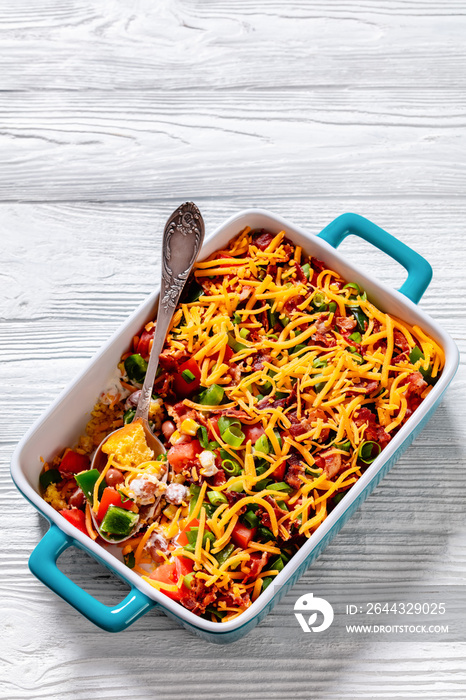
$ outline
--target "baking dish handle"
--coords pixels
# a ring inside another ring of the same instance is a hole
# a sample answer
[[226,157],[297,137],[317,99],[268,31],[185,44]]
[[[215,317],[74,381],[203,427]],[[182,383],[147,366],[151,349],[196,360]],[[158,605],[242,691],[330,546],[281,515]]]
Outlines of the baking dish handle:
[[402,265],[408,273],[408,277],[399,290],[403,294],[417,305],[432,279],[432,268],[426,259],[390,234],[363,217],[352,213],[348,213],[340,216],[330,223],[318,236],[324,240],[336,249],[348,235],[355,235],[365,240],[384,252]]
[[94,598],[66,576],[57,566],[57,559],[68,547],[79,544],[52,523],[50,528],[33,551],[29,559],[29,568],[35,576],[92,622],[106,631],[115,632],[121,631],[130,625],[156,605],[154,601],[136,588],[132,587],[130,592],[121,603],[113,607],[107,606]]

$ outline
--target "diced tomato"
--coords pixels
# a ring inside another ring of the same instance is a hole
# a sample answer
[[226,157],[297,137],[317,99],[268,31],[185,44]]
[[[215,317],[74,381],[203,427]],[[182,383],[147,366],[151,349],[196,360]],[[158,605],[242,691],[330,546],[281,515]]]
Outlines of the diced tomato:
[[[150,574],[150,579],[170,585],[174,585],[178,584],[179,580],[193,571],[193,561],[185,557],[175,557],[173,562],[163,564]],[[179,601],[190,592],[183,582],[178,591],[174,592],[161,589],[163,593],[172,599]]]
[[203,449],[199,441],[197,439],[188,443],[178,444],[172,446],[167,454],[167,459],[170,464],[177,473],[181,472],[185,467],[194,462]]
[[251,444],[252,442],[253,446],[256,442],[265,432],[264,428],[259,424],[255,425],[244,425],[242,429],[245,435],[245,442],[251,440]]
[[153,339],[155,330],[155,325],[148,331],[144,329],[141,335],[137,348],[135,352],[141,355],[145,360],[149,356],[149,352],[150,342]]
[[59,471],[63,473],[70,473],[74,474],[83,471],[88,470],[90,466],[90,460],[88,456],[83,454],[78,453],[70,449],[63,458],[59,467]]
[[[179,366],[177,373],[174,377],[174,388],[177,395],[184,398],[193,393],[199,388],[200,384],[201,373],[198,364],[192,359],[190,359]],[[190,381],[185,380],[182,375],[183,371],[189,371],[194,375],[194,379]]]
[[[224,354],[223,359],[223,363],[228,364],[235,353],[229,345],[226,345]],[[216,360],[218,360],[220,353],[221,352],[215,352],[211,357],[211,359]]]
[[231,538],[236,545],[244,549],[248,547],[249,543],[255,535],[258,527],[248,528],[244,525],[238,522],[237,522],[231,534]]
[[87,535],[88,535],[85,523],[85,513],[77,508],[74,508],[70,510],[65,509],[58,511],[65,519],[82,532]]
[[102,521],[110,505],[114,505],[127,510],[134,510],[134,503],[129,499],[123,500],[120,493],[111,487],[106,487],[103,492],[100,502],[97,514],[97,520]]
[[199,525],[199,520],[195,518],[194,518],[187,524],[183,531],[181,531],[177,538],[178,545],[179,544],[183,546],[187,545],[189,541],[188,540],[186,533],[190,531],[192,527],[198,527]]
[[286,469],[286,461],[283,461],[272,473],[273,478],[278,481],[282,481],[284,477]]
[[[211,416],[210,415],[209,420],[212,425],[213,429],[208,428],[208,439],[212,441],[217,440],[216,435],[219,436],[220,434],[218,426],[218,416]],[[215,436],[214,431],[214,429],[216,434]]]

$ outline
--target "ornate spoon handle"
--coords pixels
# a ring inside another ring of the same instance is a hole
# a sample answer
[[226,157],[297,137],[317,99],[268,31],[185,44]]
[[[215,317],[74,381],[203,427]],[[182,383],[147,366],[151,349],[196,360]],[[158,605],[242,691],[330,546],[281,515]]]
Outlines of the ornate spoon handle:
[[165,225],[162,252],[162,278],[156,327],[148,367],[134,419],[143,418],[147,420],[148,416],[153,386],[159,362],[159,356],[162,350],[171,321],[181,294],[203,242],[205,229],[203,218],[197,206],[191,202],[185,202],[170,217]]

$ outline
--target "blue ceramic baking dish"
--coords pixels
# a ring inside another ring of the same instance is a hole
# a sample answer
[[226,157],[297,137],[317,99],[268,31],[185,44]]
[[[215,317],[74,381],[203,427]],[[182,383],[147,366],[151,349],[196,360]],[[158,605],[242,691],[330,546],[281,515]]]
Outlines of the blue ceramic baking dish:
[[[121,356],[140,327],[156,315],[157,293],[150,296],[133,314],[95,356],[85,370],[73,381],[29,431],[17,447],[12,458],[11,469],[12,477],[19,490],[50,523],[50,528],[31,554],[29,565],[33,574],[95,624],[108,631],[119,632],[156,606],[183,626],[209,641],[224,644],[239,640],[259,623],[306,570],[358,507],[369,495],[431,417],[456,371],[459,360],[457,347],[447,333],[416,306],[431,280],[432,272],[430,265],[423,257],[371,222],[355,214],[344,214],[333,221],[317,236],[265,210],[251,209],[240,212],[221,225],[205,242],[201,256],[206,257],[225,244],[244,227],[265,228],[275,232],[285,229],[288,236],[307,253],[324,261],[348,280],[355,281],[366,290],[369,297],[377,306],[412,325],[417,324],[435,339],[445,351],[446,362],[442,375],[428,396],[384,450],[277,577],[274,583],[239,617],[226,623],[215,623],[198,617],[146,583],[122,563],[120,549],[100,546],[78,531],[40,497],[37,480],[41,469],[40,457],[51,458],[57,451],[74,442],[81,433],[106,377],[112,373]],[[130,585],[131,591],[119,605],[109,608],[83,590],[58,569],[56,562],[61,553],[70,546],[79,547],[92,555]],[[336,249],[348,234],[359,236],[400,263],[407,270],[407,279],[397,292],[350,264]]]

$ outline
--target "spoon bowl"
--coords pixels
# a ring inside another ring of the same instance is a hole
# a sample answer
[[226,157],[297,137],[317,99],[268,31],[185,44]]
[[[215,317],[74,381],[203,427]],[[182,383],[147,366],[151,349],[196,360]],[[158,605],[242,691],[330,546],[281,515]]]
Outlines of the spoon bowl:
[[[165,448],[161,442],[152,432],[147,421],[141,418],[133,422],[139,422],[143,428],[147,445],[154,453],[154,459],[166,452]],[[102,531],[91,506],[90,510],[92,522],[100,537],[108,543],[113,544],[117,544],[126,540],[135,535],[143,524],[140,519],[129,535],[121,538],[115,537],[110,537]],[[96,451],[92,460],[91,469],[96,469],[101,473],[106,466],[108,459],[108,454],[105,453],[102,448],[109,438],[122,430],[118,428],[103,439]],[[155,499],[154,504],[150,504],[145,514],[145,520],[152,518],[163,495],[161,495]],[[169,472],[169,466],[167,462],[167,468],[164,473],[159,479],[160,482],[167,483]]]

